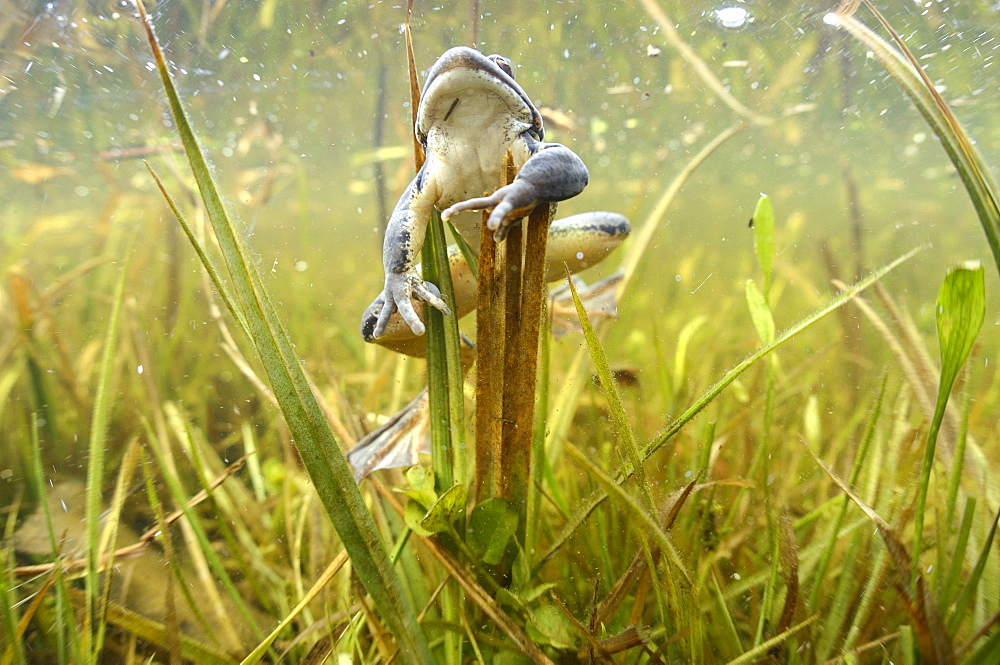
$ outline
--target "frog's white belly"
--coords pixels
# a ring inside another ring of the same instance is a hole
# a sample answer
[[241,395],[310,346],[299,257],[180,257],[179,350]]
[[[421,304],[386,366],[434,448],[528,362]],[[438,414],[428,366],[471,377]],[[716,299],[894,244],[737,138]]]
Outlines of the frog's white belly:
[[[425,167],[429,180],[422,185],[436,193],[435,206],[441,211],[456,203],[491,194],[501,186],[500,168],[508,151],[513,155],[515,169],[519,169],[530,156],[526,145],[520,137],[521,126],[477,126],[476,130],[484,133],[486,139],[471,141],[465,135],[469,127],[449,124],[439,127],[434,127],[428,135],[427,163]],[[478,252],[482,212],[466,212],[458,215],[451,220],[473,249]]]

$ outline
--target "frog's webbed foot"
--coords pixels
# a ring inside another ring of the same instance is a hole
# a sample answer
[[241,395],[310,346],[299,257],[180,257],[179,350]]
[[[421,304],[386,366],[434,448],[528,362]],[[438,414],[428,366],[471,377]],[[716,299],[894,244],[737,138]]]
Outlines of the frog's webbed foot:
[[412,401],[384,424],[361,439],[346,455],[354,471],[355,480],[359,482],[375,470],[414,466],[419,463],[419,454],[430,454],[429,415],[428,394],[426,388]]
[[384,291],[382,295],[383,304],[372,333],[373,338],[379,338],[384,334],[392,315],[397,311],[415,335],[424,335],[425,327],[413,306],[412,298],[416,297],[441,311],[447,315],[451,313],[436,286],[423,280],[414,272],[406,273],[390,273],[386,275]]
[[[571,278],[587,314],[592,319],[617,318],[617,300],[616,293],[618,285],[624,276],[624,272],[619,270],[613,274],[588,286],[584,281],[575,276]],[[557,338],[572,332],[582,330],[570,290],[565,284],[552,288],[549,293],[551,318],[551,333]]]

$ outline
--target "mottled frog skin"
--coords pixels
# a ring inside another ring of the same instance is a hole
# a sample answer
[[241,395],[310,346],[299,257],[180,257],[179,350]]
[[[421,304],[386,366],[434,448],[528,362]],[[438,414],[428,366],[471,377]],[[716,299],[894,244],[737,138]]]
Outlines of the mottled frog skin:
[[[514,79],[510,62],[498,55],[486,56],[470,48],[456,47],[443,54],[430,70],[418,109],[415,131],[427,159],[394,208],[387,227],[383,251],[385,289],[363,314],[360,331],[365,340],[413,356],[425,356],[423,309],[425,303],[451,315],[436,286],[423,280],[416,259],[422,248],[430,215],[435,208],[452,221],[474,253],[478,254],[483,210],[490,211],[486,224],[496,242],[503,242],[509,231],[537,205],[548,205],[578,195],[588,183],[588,171],[579,157],[563,145],[545,142],[541,115]],[[546,281],[565,278],[566,266],[573,274],[600,261],[629,235],[630,227],[627,218],[611,212],[592,212],[557,220],[549,225],[546,259]],[[358,480],[375,470],[418,464],[418,454],[429,447],[426,391],[382,426],[362,439],[347,455]],[[457,247],[449,247],[449,259],[455,292],[455,315],[461,317],[475,309],[477,303],[476,280]],[[518,171],[513,183],[501,187],[501,165],[509,152]],[[474,354],[471,343],[463,347],[463,364],[470,367]]]
[[[436,207],[445,219],[451,220],[475,253],[479,253],[481,210],[490,210],[487,225],[498,242],[537,205],[562,201],[581,193],[588,181],[588,172],[581,158],[563,145],[545,142],[541,115],[513,78],[510,62],[498,55],[487,56],[467,47],[455,47],[443,54],[430,70],[418,109],[415,131],[425,151],[426,161],[391,213],[383,246],[384,290],[362,316],[361,331],[363,338],[411,355],[423,355],[423,341],[422,302],[450,314],[436,287],[422,279],[416,261],[422,247],[431,211]],[[567,264],[572,273],[597,263],[629,235],[629,221],[616,213],[594,212],[558,220],[550,225],[547,279],[560,279]],[[450,252],[458,317],[475,309],[475,281],[460,254],[454,247]],[[518,173],[512,184],[501,187],[501,164],[509,151]]]

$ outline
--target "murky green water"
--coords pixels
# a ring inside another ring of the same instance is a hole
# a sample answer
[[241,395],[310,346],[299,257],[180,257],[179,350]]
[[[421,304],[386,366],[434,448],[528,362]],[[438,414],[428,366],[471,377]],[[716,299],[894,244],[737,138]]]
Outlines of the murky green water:
[[[831,263],[842,278],[852,279],[857,266],[875,267],[922,243],[934,245],[885,282],[929,337],[933,335],[933,300],[947,267],[966,258],[987,262],[988,309],[980,368],[997,350],[997,281],[981,228],[948,159],[922,119],[865,49],[798,2],[661,2],[681,38],[738,103],[765,120],[733,136],[694,174],[667,215],[612,338],[627,347],[656,342],[670,349],[677,320],[743,308],[743,281],[757,275],[748,220],[760,192],[771,195],[779,222],[777,269],[786,282],[776,308],[779,325],[789,322],[830,293]],[[398,3],[226,2],[204,11],[202,3],[173,0],[150,8],[197,132],[234,213],[244,225],[305,358],[327,358],[340,373],[356,371],[364,350],[354,331],[359,314],[381,287],[381,229],[385,213],[377,197],[376,162],[383,173],[384,205],[390,208],[410,177],[410,110]],[[130,238],[137,238],[142,272],[131,288],[139,334],[175,349],[181,386],[160,385],[178,399],[198,389],[182,383],[202,356],[219,356],[199,308],[197,263],[138,157],[142,153],[178,194],[187,173],[138,21],[128,3],[22,3],[1,19],[0,82],[0,271],[25,275],[40,293],[83,262],[100,255],[119,260]],[[546,138],[570,145],[591,167],[591,184],[583,195],[560,206],[563,214],[603,208],[625,213],[641,226],[674,175],[714,136],[747,118],[726,105],[696,73],[640,2],[481,2],[477,46],[513,58],[518,80],[538,104],[567,115],[569,126],[551,124]],[[905,3],[889,14],[995,169],[1000,160],[1000,94],[996,82],[1000,10],[993,2]],[[417,66],[424,70],[447,47],[471,42],[468,3],[417,3],[413,26]],[[80,355],[103,330],[109,280],[77,279],[62,294],[74,316],[54,317],[69,357]],[[9,282],[4,285],[2,344],[13,345],[15,325]],[[860,225],[863,255],[853,240],[852,205]],[[727,350],[721,368],[750,346]],[[746,316],[746,346],[755,339]],[[28,398],[15,387],[12,403]]]

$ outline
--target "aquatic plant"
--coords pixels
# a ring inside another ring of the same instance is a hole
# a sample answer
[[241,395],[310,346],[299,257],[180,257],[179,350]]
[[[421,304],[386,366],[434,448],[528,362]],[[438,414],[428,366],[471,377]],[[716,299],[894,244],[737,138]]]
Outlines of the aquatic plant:
[[[197,124],[199,96],[179,93],[160,58],[156,59],[190,165],[167,151],[132,178],[169,202],[163,237],[180,228],[193,252],[145,229],[139,238],[116,223],[93,258],[49,274],[14,261],[37,227],[3,228],[6,308],[0,308],[0,430],[11,439],[9,464],[35,511],[25,519],[20,494],[10,501],[6,526],[19,558],[0,550],[0,662],[110,662],[119,659],[202,663],[311,662],[586,662],[665,663],[995,662],[1000,651],[995,454],[995,338],[988,327],[987,270],[963,262],[946,273],[934,267],[943,252],[871,246],[884,265],[828,293],[818,275],[838,260],[836,240],[823,260],[792,249],[804,243],[782,192],[793,185],[770,175],[767,198],[712,186],[707,195],[738,208],[740,244],[690,251],[668,266],[658,250],[704,219],[676,215],[708,169],[759,139],[769,150],[799,126],[775,110],[772,123],[746,120],[756,107],[731,90],[719,121],[668,150],[639,155],[644,176],[615,183],[614,200],[646,211],[621,257],[621,322],[589,315],[573,281],[540,326],[569,313],[580,330],[555,341],[542,334],[536,389],[521,412],[534,415],[523,505],[478,493],[464,449],[466,400],[455,317],[428,318],[435,445],[431,467],[377,474],[357,489],[339,450],[423,378],[411,362],[388,361],[355,342],[353,312],[325,321],[320,284],[327,278],[348,293],[332,267],[300,288],[282,272],[262,270],[249,249],[262,240],[232,222],[219,195],[230,164],[206,167],[209,127]],[[73,454],[76,435],[89,477],[74,501],[52,466]],[[434,220],[423,263],[443,277],[447,227]],[[133,598],[118,596],[123,579],[107,570],[142,564]],[[723,268],[739,276],[710,294],[702,276]],[[149,298],[148,283],[170,274],[179,276]],[[504,395],[484,383],[475,396],[480,403]],[[84,283],[86,297],[66,301],[67,286]],[[195,325],[159,326],[165,311]],[[129,223],[155,199],[136,197]],[[710,48],[689,49],[711,71]],[[916,293],[929,284],[939,288],[936,302]],[[43,219],[62,233],[78,223]],[[692,265],[712,266],[689,284]],[[260,22],[281,3],[261,3]],[[347,360],[329,363],[329,346]],[[501,459],[490,474],[508,473]]]

